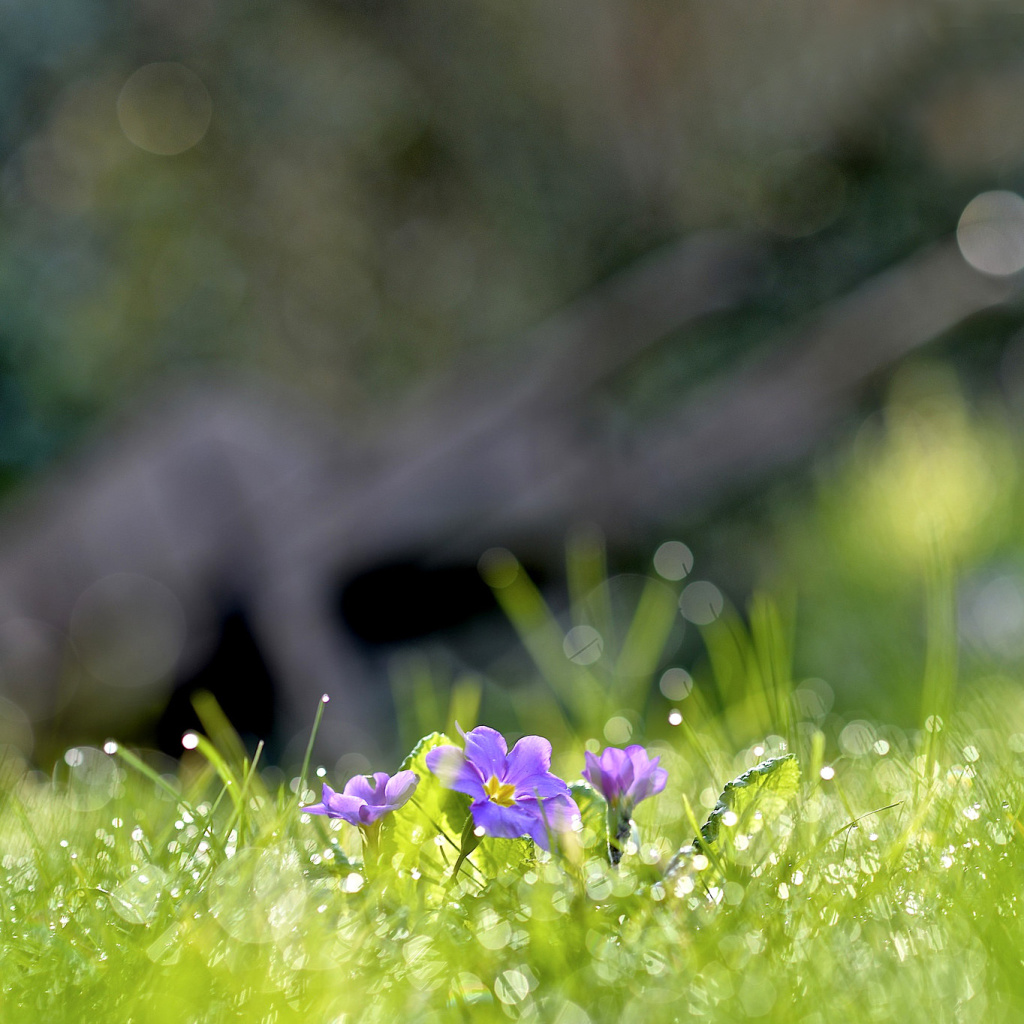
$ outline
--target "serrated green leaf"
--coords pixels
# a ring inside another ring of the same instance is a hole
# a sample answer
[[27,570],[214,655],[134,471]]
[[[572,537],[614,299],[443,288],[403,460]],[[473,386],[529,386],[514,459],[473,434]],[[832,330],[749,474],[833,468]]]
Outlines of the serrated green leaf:
[[793,753],[763,761],[727,784],[694,843],[694,848],[704,848],[722,868],[734,865],[749,868],[756,866],[774,849],[780,849],[786,837],[777,827],[780,817],[799,789],[800,779],[799,762]]
[[754,820],[768,821],[782,812],[799,789],[800,776],[798,760],[793,753],[767,759],[726,784],[715,807],[701,830],[701,838],[704,842],[713,843],[719,840],[724,817],[730,812],[738,817],[737,822],[730,826],[738,833],[744,832]]

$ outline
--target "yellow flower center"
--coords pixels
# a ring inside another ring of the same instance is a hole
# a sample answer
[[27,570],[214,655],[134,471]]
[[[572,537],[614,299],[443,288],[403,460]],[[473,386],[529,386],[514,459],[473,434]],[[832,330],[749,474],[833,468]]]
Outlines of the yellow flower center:
[[487,797],[493,802],[504,807],[509,807],[513,805],[515,789],[514,784],[502,783],[496,776],[492,775],[490,779],[484,784],[484,791]]

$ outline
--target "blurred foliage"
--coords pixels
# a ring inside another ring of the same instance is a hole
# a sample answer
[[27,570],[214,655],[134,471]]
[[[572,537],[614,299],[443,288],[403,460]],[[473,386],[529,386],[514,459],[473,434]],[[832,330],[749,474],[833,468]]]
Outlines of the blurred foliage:
[[411,384],[473,351],[498,352],[504,341],[654,246],[699,227],[725,225],[764,227],[779,240],[774,276],[761,299],[739,318],[674,341],[618,385],[628,410],[658,405],[899,256],[951,229],[963,205],[979,187],[1020,185],[1024,142],[1015,113],[1023,87],[1020,21],[1001,4],[845,4],[826,23],[805,1],[786,6],[701,3],[575,6],[535,0],[510,7],[494,0],[451,8],[422,0],[255,3],[65,0],[45,8],[7,0],[0,52],[0,462],[8,480],[48,461],[95,419],[170,372],[232,365],[287,380],[349,417],[382,417]]

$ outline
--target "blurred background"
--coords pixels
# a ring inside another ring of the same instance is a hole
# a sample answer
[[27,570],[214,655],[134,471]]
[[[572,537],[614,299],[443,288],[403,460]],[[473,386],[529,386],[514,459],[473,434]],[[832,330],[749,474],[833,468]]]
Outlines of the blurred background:
[[[687,697],[704,659],[699,631],[764,587],[786,596],[795,614],[794,670],[822,712],[913,721],[924,661],[922,580],[937,545],[958,571],[959,640],[965,676],[1015,675],[1024,660],[1024,521],[1019,469],[1024,386],[1024,20],[1004,3],[857,2],[821,10],[811,2],[621,3],[254,0],[59,0],[43,6],[4,0],[0,49],[0,738],[44,766],[72,744],[101,744],[108,735],[177,756],[198,690],[211,691],[241,734],[283,762],[299,758],[321,692],[332,696],[319,743],[340,771],[387,767],[402,743],[408,701],[473,685],[491,722],[523,698],[531,671],[479,570],[500,584],[514,551],[560,616],[570,601],[564,547],[602,567],[608,606],[633,616],[648,577],[661,580],[679,610],[649,666],[651,715],[660,721]],[[603,657],[600,643],[565,617],[565,658]],[[603,738],[624,743],[625,716]]]

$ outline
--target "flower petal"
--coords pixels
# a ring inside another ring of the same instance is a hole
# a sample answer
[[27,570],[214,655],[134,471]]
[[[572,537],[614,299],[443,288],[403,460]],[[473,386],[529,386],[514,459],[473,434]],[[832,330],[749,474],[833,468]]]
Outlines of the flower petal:
[[585,755],[587,766],[582,774],[604,797],[609,804],[616,805],[621,802],[634,776],[633,766],[625,751],[610,747],[602,751],[599,758],[587,751]]
[[379,805],[364,804],[359,809],[358,813],[360,820],[359,824],[364,827],[372,825],[392,809],[383,804]]
[[502,782],[513,784],[518,790],[521,786],[528,791],[533,788],[531,784],[532,779],[550,774],[551,744],[547,739],[536,735],[521,737],[507,756],[506,769]]
[[507,744],[501,734],[495,730],[485,726],[480,726],[465,734],[465,756],[480,772],[484,781],[494,775],[504,780],[506,766]]
[[560,832],[571,831],[574,819],[579,816],[579,809],[574,800],[566,794],[538,802],[532,801],[523,801],[517,804],[527,810],[532,803],[537,807],[531,817],[533,824],[530,834],[536,844],[549,851],[551,836]]
[[658,767],[660,757],[656,756],[652,759],[644,748],[638,745],[627,747],[626,753],[632,766],[634,777],[628,789],[627,798],[633,804],[661,792],[667,783],[668,774],[666,770]]
[[360,813],[360,809],[368,805],[360,798],[344,794],[333,794],[330,800],[324,801],[327,807],[328,816],[332,818],[339,818],[358,826],[363,823]]
[[486,799],[483,787],[484,779],[478,769],[468,761],[462,751],[452,745],[443,745],[428,751],[426,755],[426,763],[431,772],[438,777],[443,786],[469,795],[476,800]]
[[418,775],[409,769],[397,773],[388,780],[384,788],[384,805],[388,808],[393,810],[405,804],[412,795],[419,781]]
[[359,798],[366,803],[376,803],[376,778],[363,775],[356,775],[349,779],[344,788],[345,795]]
[[484,829],[486,835],[503,838],[515,838],[532,834],[541,822],[538,815],[536,802],[530,802],[525,805],[517,802],[507,808],[489,800],[472,802],[470,809],[476,826]]

